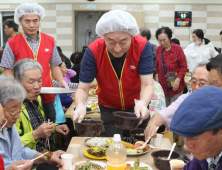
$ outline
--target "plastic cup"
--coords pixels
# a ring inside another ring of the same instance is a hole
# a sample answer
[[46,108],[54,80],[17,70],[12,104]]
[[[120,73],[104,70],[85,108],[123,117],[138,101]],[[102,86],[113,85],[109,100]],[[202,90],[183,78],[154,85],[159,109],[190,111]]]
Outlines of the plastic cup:
[[154,138],[151,138],[150,141],[150,145],[154,145]]
[[71,154],[62,154],[61,156],[62,160],[64,163],[65,164],[61,167],[64,169],[65,169],[69,170],[72,165],[73,160],[74,156]]
[[73,158],[78,158],[80,155],[80,149],[81,145],[79,144],[71,144],[69,145],[70,151],[70,153],[75,157]]
[[172,170],[172,166],[175,165],[185,164],[184,163],[184,161],[182,160],[176,159],[171,160],[169,161],[171,170]]
[[161,134],[157,134],[157,137],[155,138],[153,138],[153,145],[156,147],[160,147],[162,142],[162,139],[163,135]]

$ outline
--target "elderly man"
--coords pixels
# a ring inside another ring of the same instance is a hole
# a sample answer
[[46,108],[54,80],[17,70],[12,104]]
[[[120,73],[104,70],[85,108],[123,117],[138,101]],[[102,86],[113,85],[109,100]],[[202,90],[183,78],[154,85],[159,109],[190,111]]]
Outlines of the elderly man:
[[186,170],[221,170],[222,168],[222,113],[222,89],[214,86],[206,86],[194,92],[187,97],[177,110],[170,124],[170,130],[175,133],[185,137],[185,145],[194,156],[193,160],[187,163],[183,169]]
[[143,117],[144,121],[142,125],[146,125],[149,114],[147,107],[151,99],[153,92],[153,65],[151,45],[147,40],[138,35],[139,31],[135,18],[127,12],[119,10],[114,10],[104,14],[97,23],[96,28],[96,33],[101,37],[88,46],[86,50],[81,64],[80,79],[79,85],[75,96],[75,100],[77,107],[72,115],[72,119],[81,122],[86,113],[86,109],[85,104],[87,100],[90,84],[96,76],[98,83],[97,93],[99,101],[99,105],[101,113],[101,118],[104,122],[105,131],[107,136],[112,136],[116,133],[123,135],[123,130],[115,128],[113,111],[122,110],[136,113],[136,117]]
[[[14,64],[20,60],[20,59],[29,58],[33,59],[37,61],[41,64],[44,71],[43,74],[43,87],[53,87],[50,73],[50,69],[54,77],[59,83],[61,87],[68,87],[63,79],[63,77],[59,65],[62,63],[55,44],[54,38],[45,34],[39,32],[39,28],[40,22],[43,18],[45,14],[44,8],[36,3],[31,4],[29,3],[23,3],[16,8],[14,17],[15,23],[20,24],[24,32],[21,34],[19,34],[8,40],[8,42],[5,47],[2,60],[0,66],[4,68],[4,75],[14,77],[12,72]],[[51,121],[55,122],[55,116],[56,114],[54,106],[55,95],[50,95],[41,95],[43,103],[44,110],[46,114],[46,118],[51,120]]]
[[[2,124],[6,123],[0,134],[0,153],[2,156],[5,164],[5,168],[6,168],[11,164],[16,161],[23,160],[21,159],[26,159],[26,160],[35,158],[41,155],[41,153],[24,146],[20,139],[19,135],[14,125],[16,122],[20,117],[22,103],[24,100],[26,96],[26,92],[22,85],[15,80],[7,77],[1,76],[0,79],[0,102],[3,107],[5,120]],[[55,152],[54,151],[50,161],[47,162],[44,157],[42,157],[34,161],[34,164],[50,163],[57,163],[60,167],[63,163],[61,159],[60,160],[61,154],[66,153],[64,152],[59,150]]]
[[45,123],[45,115],[41,103],[41,99],[39,95],[42,84],[42,73],[43,71],[41,65],[37,61],[30,59],[24,59],[20,60],[15,64],[13,72],[14,72],[14,78],[22,84],[26,91],[26,97],[22,105],[23,110],[20,114],[20,118],[16,122],[16,128],[20,136],[20,138],[24,145],[25,146],[38,151],[38,152],[42,152],[45,148],[46,138],[50,139],[51,134],[56,132],[65,135],[69,134],[69,129],[65,124],[61,125],[56,125],[52,123]]
[[[153,136],[156,132],[156,128],[159,127],[164,124],[169,128],[171,120],[172,120],[173,116],[180,105],[190,94],[191,93],[186,93],[188,94],[184,94],[181,96],[174,102],[169,106],[153,116],[148,123],[144,133],[145,133],[146,139],[151,136]],[[209,77],[209,72],[207,71],[206,66],[207,62],[203,62],[199,64],[194,71],[192,76],[191,83],[192,92],[193,92],[206,85],[208,85],[209,81],[208,75]]]

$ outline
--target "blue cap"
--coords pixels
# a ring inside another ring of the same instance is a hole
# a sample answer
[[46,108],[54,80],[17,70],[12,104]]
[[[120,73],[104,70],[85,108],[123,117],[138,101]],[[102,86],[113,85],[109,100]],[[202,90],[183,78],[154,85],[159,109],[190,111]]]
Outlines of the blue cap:
[[207,131],[211,130],[216,129],[222,126],[222,89],[218,87],[214,86],[206,86],[197,90],[189,95],[181,104],[175,113],[172,120],[170,124],[170,130],[175,133],[184,137],[194,137],[199,135]]

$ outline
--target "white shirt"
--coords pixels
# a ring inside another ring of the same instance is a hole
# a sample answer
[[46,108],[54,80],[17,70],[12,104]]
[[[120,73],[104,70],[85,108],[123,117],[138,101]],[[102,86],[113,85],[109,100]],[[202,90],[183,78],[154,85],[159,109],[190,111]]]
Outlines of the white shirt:
[[206,45],[204,39],[203,42],[200,46],[193,43],[192,43],[189,45],[187,47],[184,51],[187,61],[188,67],[191,72],[194,71],[194,70],[199,63],[203,61],[209,61],[210,58],[218,55],[218,53],[214,48],[213,44],[211,42]]

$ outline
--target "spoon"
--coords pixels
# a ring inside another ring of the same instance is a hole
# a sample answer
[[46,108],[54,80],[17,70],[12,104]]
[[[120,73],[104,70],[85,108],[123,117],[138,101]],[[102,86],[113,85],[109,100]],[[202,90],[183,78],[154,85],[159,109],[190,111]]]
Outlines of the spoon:
[[[137,147],[137,149],[141,150],[145,148],[151,137],[149,137],[145,143],[141,146]],[[156,130],[157,131],[159,127],[157,127]]]
[[173,144],[172,148],[168,157],[168,161],[169,160],[174,149],[176,145],[176,143],[173,143]]

